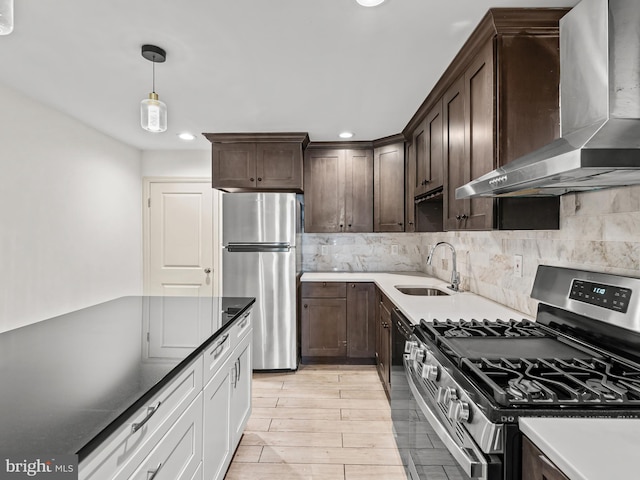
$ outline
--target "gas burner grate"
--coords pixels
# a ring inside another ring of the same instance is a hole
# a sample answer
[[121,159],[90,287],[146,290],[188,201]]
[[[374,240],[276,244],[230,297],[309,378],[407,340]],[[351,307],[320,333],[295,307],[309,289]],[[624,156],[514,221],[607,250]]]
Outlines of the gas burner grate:
[[484,320],[463,320],[453,321],[449,319],[445,321],[434,320],[430,322],[422,321],[421,325],[426,328],[432,338],[435,339],[439,337],[450,338],[485,337],[545,337],[547,335],[540,325],[527,320],[511,320],[507,321],[499,320],[494,321]]
[[595,358],[553,359],[462,359],[462,368],[469,373],[475,384],[503,406],[532,405],[540,404],[549,406],[564,405],[640,405],[640,370],[615,359],[593,357]]

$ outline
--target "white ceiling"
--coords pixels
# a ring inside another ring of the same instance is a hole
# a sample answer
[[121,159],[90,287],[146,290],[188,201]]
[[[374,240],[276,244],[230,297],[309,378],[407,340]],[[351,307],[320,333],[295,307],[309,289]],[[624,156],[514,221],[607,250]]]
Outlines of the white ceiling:
[[[0,36],[0,81],[121,141],[143,150],[180,149],[208,149],[210,145],[200,132],[308,131],[312,141],[338,140],[337,134],[344,129],[355,132],[354,140],[371,140],[400,132],[489,7],[515,6],[520,7],[573,6],[579,0],[389,0],[379,7],[365,8],[350,0],[15,0],[15,31],[9,36]],[[153,134],[142,130],[139,124],[139,102],[150,93],[152,64],[140,55],[140,46],[148,42],[167,50],[167,62],[156,65],[156,91],[167,105],[169,129],[163,134]],[[176,136],[184,130],[197,134],[197,140],[188,144]],[[47,128],[34,119],[33,128]]]

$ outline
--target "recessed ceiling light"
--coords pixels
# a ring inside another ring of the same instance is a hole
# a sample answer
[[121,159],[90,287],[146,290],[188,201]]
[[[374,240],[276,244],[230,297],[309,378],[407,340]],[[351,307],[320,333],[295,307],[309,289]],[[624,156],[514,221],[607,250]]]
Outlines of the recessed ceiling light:
[[339,137],[344,139],[351,138],[355,135],[351,132],[345,131],[346,132],[341,132],[339,135]]
[[362,6],[368,7],[372,7],[377,6],[383,3],[386,0],[357,0],[357,3],[361,5]]
[[191,141],[195,139],[196,137],[192,133],[184,132],[185,133],[181,133],[178,135],[180,139],[187,141]]

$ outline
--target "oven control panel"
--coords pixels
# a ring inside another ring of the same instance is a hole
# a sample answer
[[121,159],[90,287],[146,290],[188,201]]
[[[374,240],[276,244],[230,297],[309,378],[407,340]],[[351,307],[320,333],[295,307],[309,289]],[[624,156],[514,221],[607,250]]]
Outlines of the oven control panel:
[[582,280],[574,279],[572,283],[569,298],[575,300],[590,304],[595,305],[611,310],[623,313],[627,312],[628,307],[632,292],[630,289]]

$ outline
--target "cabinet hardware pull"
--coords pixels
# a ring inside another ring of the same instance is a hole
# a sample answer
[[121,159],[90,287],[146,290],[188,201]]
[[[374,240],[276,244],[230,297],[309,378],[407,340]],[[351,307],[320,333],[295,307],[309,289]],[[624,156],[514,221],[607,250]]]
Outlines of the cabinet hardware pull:
[[345,225],[341,224],[338,226],[342,229],[344,226]]
[[210,269],[212,268],[205,268],[204,271],[204,273],[208,275],[209,274],[210,274],[212,270]]
[[305,308],[308,308],[308,305],[306,304],[304,304],[303,307],[303,308],[307,309]]
[[255,181],[254,178],[250,178],[250,181],[253,182]]
[[246,315],[245,315],[244,319],[240,325],[239,324],[240,328],[244,328],[247,324],[249,320],[249,314],[248,314]]
[[214,356],[214,360],[218,358],[222,352],[222,348],[228,339],[229,338],[229,334],[225,334],[223,338],[214,349],[210,354]]
[[409,222],[409,225],[414,225],[414,222]]
[[259,182],[263,180],[261,179],[263,178],[259,177],[257,179]]
[[326,287],[327,285],[327,283],[325,282],[323,282],[323,287]]
[[401,226],[404,224],[402,222],[398,222],[398,225]]
[[160,400],[155,406],[153,406],[147,407],[147,415],[141,422],[132,424],[132,433],[134,433],[144,426],[155,413],[157,411],[161,404]]
[[351,228],[352,224],[348,224],[348,227]]
[[232,385],[234,389],[236,388],[237,380],[237,362],[238,361],[234,362],[232,377]]
[[468,218],[469,217],[465,214],[464,214],[460,217],[464,220]]
[[461,216],[460,215],[456,215],[456,220],[460,220],[461,218]]
[[[148,470],[147,473],[147,480],[152,480],[155,478],[162,466],[162,463],[160,463],[156,468],[155,470]],[[150,477],[148,476],[151,475]]]
[[238,358],[238,365],[237,374],[237,378],[236,385],[240,380],[242,370],[241,363],[241,358],[242,357]]
[[355,288],[355,284],[351,284],[351,287],[354,288]]

